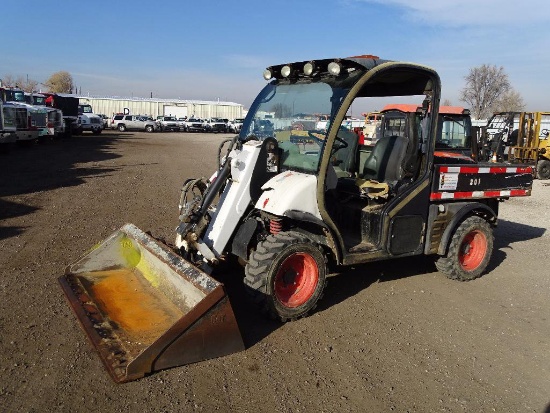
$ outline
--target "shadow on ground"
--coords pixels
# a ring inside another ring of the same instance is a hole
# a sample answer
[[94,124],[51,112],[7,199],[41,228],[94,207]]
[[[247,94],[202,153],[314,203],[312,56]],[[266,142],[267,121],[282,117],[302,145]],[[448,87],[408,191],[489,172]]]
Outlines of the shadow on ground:
[[[0,220],[28,215],[42,208],[40,205],[33,205],[32,200],[28,195],[38,192],[48,191],[63,187],[68,187],[80,185],[87,179],[113,172],[115,168],[101,166],[100,162],[121,157],[113,151],[118,141],[125,139],[136,139],[133,134],[106,133],[99,135],[85,134],[62,140],[50,140],[40,143],[13,146],[9,153],[2,154],[0,158],[0,212]],[[25,229],[24,227],[6,226],[2,225],[0,229],[0,240],[21,234]],[[85,166],[77,165],[88,164]]]
[[[374,283],[391,281],[436,272],[434,257],[421,255],[374,262],[345,268],[329,277],[323,298],[319,303],[316,311],[322,311],[337,305],[362,291]],[[244,270],[236,265],[217,272],[215,277],[224,284],[236,316],[247,348],[256,344],[281,326],[280,322],[267,319],[249,300],[242,281],[244,276]],[[499,220],[499,226],[495,231],[495,239],[493,256],[487,271],[490,272],[499,266],[506,258],[505,249],[512,248],[514,243],[540,238],[544,233],[546,229],[503,220]]]

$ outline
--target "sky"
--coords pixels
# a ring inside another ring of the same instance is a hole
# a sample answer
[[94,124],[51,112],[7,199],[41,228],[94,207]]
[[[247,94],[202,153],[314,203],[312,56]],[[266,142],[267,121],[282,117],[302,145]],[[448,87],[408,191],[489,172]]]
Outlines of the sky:
[[519,92],[529,111],[550,111],[550,8],[546,0],[362,0],[279,0],[273,3],[251,0],[213,1],[114,1],[96,0],[92,2],[65,0],[46,2],[42,0],[4,0],[1,8],[0,79],[7,75],[32,79],[43,83],[55,72],[68,71],[82,94],[98,96],[147,97],[226,101],[240,103],[247,109],[265,83],[261,73],[267,66],[296,61],[370,54],[386,59],[420,63],[431,67],[439,73],[442,81],[442,101],[464,106],[459,97],[470,69],[486,64],[503,67],[513,88]]

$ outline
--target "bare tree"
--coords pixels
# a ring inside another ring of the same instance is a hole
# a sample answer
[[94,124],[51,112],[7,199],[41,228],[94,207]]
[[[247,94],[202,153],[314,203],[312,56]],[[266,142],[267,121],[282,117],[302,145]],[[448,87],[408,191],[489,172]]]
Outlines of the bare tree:
[[292,115],[292,109],[288,106],[281,103],[276,103],[271,109],[274,113],[275,111],[275,116],[278,118],[284,118],[291,117]]
[[500,98],[511,89],[507,74],[504,72],[504,68],[491,65],[483,64],[482,66],[471,68],[469,74],[465,77],[466,85],[462,90],[460,100],[466,102],[470,107],[474,118],[479,119],[483,119],[487,118],[495,111],[495,107]]
[[5,74],[2,78],[2,86],[5,87],[15,87],[15,81],[14,77],[10,74]]
[[510,90],[502,95],[495,105],[495,111],[500,112],[519,112],[524,110],[525,106],[522,96],[514,89],[510,89]]
[[26,78],[20,75],[15,78],[10,74],[6,74],[2,79],[2,85],[5,87],[9,87],[18,88],[26,92],[31,92],[36,91],[39,83],[35,80],[29,78],[27,74]]
[[49,79],[44,84],[49,88],[49,92],[56,93],[72,93],[74,86],[73,79],[69,72],[64,71],[60,71],[51,75]]
[[442,104],[442,106],[452,106],[452,102],[448,99],[445,99]]

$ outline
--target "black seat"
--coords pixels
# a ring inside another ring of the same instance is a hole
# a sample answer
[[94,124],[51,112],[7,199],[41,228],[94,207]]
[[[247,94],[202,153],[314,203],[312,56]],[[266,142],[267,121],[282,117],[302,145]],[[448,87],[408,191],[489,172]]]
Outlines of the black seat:
[[406,137],[394,135],[395,136],[383,137],[377,142],[369,156],[366,160],[363,166],[361,178],[375,180],[379,182],[392,182],[399,181],[403,176],[403,162],[407,151],[408,141]]

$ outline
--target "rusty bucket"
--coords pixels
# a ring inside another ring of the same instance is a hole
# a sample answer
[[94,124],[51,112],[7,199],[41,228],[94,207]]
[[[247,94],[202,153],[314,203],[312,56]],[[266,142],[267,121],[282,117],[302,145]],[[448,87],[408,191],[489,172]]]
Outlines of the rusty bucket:
[[61,286],[82,327],[97,350],[108,372],[116,382],[126,382],[140,378],[151,372],[230,354],[244,349],[243,341],[231,306],[222,284],[218,282],[131,224],[126,224],[72,264],[67,267],[65,275],[59,278]]

